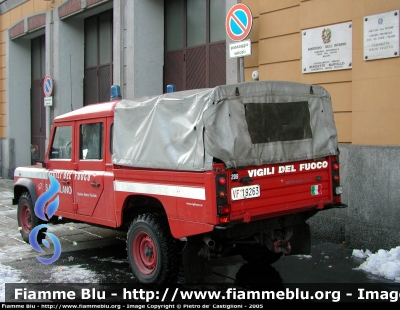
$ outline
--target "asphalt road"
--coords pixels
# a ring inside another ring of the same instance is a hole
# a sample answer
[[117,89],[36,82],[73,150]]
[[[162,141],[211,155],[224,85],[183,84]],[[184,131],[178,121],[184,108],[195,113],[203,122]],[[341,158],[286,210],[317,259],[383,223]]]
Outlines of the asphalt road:
[[[0,265],[7,266],[19,271],[22,278],[29,283],[136,283],[127,261],[125,232],[81,223],[66,223],[61,220],[55,225],[51,225],[51,231],[61,241],[62,251],[60,258],[52,264],[46,265],[39,262],[35,256],[39,254],[28,244],[23,241],[18,230],[16,211],[17,206],[11,205],[13,182],[9,180],[0,180]],[[339,245],[321,240],[313,240],[311,256],[287,256],[270,266],[263,266],[246,263],[239,255],[225,258],[212,258],[210,271],[199,284],[230,284],[241,287],[248,287],[263,283],[276,283],[280,284],[297,283],[334,283],[372,283],[386,285],[400,285],[388,279],[376,277],[361,270],[355,269],[364,261],[352,256],[352,250]],[[178,283],[185,285],[185,278],[183,270],[180,274]]]

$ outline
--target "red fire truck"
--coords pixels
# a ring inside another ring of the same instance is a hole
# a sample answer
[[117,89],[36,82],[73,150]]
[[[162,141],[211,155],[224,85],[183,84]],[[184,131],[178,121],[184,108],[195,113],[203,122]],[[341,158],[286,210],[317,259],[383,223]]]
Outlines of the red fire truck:
[[[187,280],[195,283],[207,270],[211,257],[241,254],[246,261],[276,262],[283,255],[310,254],[310,228],[306,220],[323,210],[347,207],[341,201],[338,142],[330,95],[322,86],[282,81],[259,81],[170,93],[129,100],[111,97],[112,101],[89,105],[55,117],[44,162],[39,162],[33,166],[16,168],[13,204],[18,204],[18,222],[23,240],[29,242],[30,231],[44,222],[35,213],[35,204],[39,197],[49,189],[51,176],[59,182],[60,188],[57,193],[58,207],[55,212],[55,217],[127,230],[127,256],[135,278],[141,284],[160,285],[176,282],[181,263]],[[39,242],[47,236],[42,230]],[[37,152],[33,145],[32,154]]]

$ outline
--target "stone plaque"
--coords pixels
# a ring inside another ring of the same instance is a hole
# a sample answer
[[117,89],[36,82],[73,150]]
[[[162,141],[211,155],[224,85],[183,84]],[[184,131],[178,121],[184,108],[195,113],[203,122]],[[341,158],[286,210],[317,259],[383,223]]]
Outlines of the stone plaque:
[[302,73],[311,73],[336,70],[352,69],[352,22],[348,22],[344,23],[304,30],[302,32]]
[[370,60],[395,57],[399,57],[399,10],[394,10],[396,11],[387,12],[364,17],[364,60]]

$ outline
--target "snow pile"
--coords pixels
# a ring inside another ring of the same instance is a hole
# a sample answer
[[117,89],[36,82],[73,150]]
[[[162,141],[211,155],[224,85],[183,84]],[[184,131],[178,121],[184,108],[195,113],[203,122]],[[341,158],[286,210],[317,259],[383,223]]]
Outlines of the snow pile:
[[368,250],[365,251],[361,250],[353,250],[352,256],[359,258],[366,259],[359,267],[354,269],[360,269],[373,274],[377,276],[392,280],[396,282],[400,282],[400,246],[399,246],[388,251],[382,249],[377,251],[375,254]]

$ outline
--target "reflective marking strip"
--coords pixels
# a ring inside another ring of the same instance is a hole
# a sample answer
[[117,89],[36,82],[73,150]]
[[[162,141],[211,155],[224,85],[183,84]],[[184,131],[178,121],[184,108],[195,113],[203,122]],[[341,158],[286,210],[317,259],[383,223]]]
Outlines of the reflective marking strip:
[[[116,181],[114,183],[114,190],[116,191],[137,193],[152,194],[168,196],[175,197],[195,199],[201,200],[205,200],[205,188],[188,187],[167,185],[127,182]],[[33,178],[42,179],[48,179],[48,169],[42,168],[20,167],[15,169],[14,176],[19,177]]]
[[132,182],[128,182],[114,181],[114,190],[117,191],[125,192],[140,193],[161,195],[175,197],[196,199],[201,200],[205,200],[205,188],[186,187],[180,186],[176,186],[155,184],[137,183]]
[[14,177],[21,177],[32,178],[43,179],[47,179],[48,171],[44,168],[24,167],[19,167],[15,169],[14,173]]

